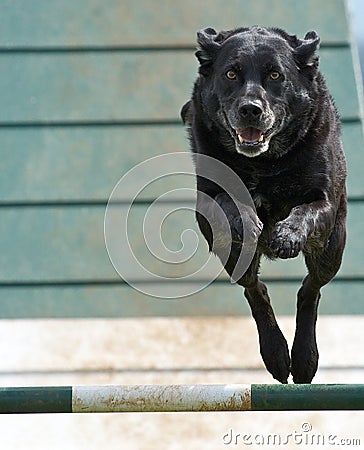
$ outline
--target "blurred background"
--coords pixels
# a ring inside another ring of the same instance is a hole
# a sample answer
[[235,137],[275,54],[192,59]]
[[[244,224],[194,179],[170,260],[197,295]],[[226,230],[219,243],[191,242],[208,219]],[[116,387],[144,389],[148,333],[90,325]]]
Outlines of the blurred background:
[[[353,58],[351,28],[364,63],[364,0],[349,0],[350,20],[346,0],[215,0],[210,2],[193,0],[0,0],[0,260],[0,386],[140,384],[274,383],[264,367],[259,352],[256,328],[240,287],[231,284],[215,258],[211,265],[204,264],[208,251],[194,220],[195,177],[185,177],[176,172],[194,173],[190,155],[182,161],[178,156],[189,150],[186,133],[179,116],[180,107],[188,100],[197,72],[195,53],[196,30],[209,26],[223,29],[256,24],[281,27],[301,37],[314,28],[321,35],[320,66],[341,114],[343,139],[349,167],[348,188],[349,203],[348,240],[344,263],[336,279],[323,290],[318,325],[320,360],[316,383],[362,383],[364,378],[363,332],[364,328],[364,229],[364,143],[357,70],[357,57]],[[299,432],[309,422],[314,433],[364,440],[364,412],[303,412],[292,413],[152,414],[7,415],[0,419],[1,450],[98,450],[106,446],[110,450],[215,450],[226,447],[221,439],[231,428],[243,434]],[[290,261],[263,262],[262,269],[281,328],[291,346],[294,334],[297,290],[306,271],[301,257]],[[121,276],[114,270],[105,248],[104,221],[106,206],[112,189],[129,170],[137,167],[121,189],[116,217],[129,214],[128,241],[112,223],[109,234]],[[182,257],[184,264],[155,256],[153,244],[162,236],[167,249]],[[166,198],[164,194],[188,186],[177,198]],[[150,270],[138,276],[136,258]],[[149,158],[163,155],[162,164],[152,164]],[[144,218],[152,208],[151,221],[146,228]],[[195,237],[202,245],[194,252]],[[179,279],[192,272],[189,281]],[[170,176],[159,178],[162,169]],[[156,283],[153,272],[162,276]]]
[[348,6],[351,19],[352,23],[352,29],[357,45],[360,61],[361,67],[361,71],[363,74],[364,64],[364,28],[363,24],[364,20],[364,2],[361,0],[348,0]]

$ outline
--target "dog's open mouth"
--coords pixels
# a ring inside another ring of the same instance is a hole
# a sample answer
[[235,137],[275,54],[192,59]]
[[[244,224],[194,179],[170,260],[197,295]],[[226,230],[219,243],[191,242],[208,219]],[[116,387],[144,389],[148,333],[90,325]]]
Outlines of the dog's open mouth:
[[268,134],[257,128],[252,127],[248,127],[243,130],[235,130],[236,136],[236,148],[237,152],[246,155],[244,156],[254,157],[268,150],[268,142],[267,135]]
[[249,145],[259,145],[264,142],[264,136],[263,131],[253,127],[249,127],[241,131],[237,131],[237,137],[240,144]]

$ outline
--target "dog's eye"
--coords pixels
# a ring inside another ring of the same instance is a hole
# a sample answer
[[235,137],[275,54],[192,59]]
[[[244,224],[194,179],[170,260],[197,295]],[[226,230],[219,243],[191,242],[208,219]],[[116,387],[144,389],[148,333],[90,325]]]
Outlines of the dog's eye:
[[276,71],[272,71],[269,75],[271,79],[275,81],[279,79],[281,76],[281,74],[280,73]]
[[226,72],[226,77],[230,80],[236,80],[237,76],[237,75],[234,70],[230,70]]

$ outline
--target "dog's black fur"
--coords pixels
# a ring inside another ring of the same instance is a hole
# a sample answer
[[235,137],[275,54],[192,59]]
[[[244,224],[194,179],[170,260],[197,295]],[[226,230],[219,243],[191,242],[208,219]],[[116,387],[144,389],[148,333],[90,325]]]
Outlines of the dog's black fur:
[[[318,35],[311,30],[302,41],[278,28],[264,28],[255,26],[217,33],[211,27],[198,32],[199,49],[196,53],[200,65],[191,100],[182,108],[181,115],[188,127],[197,170],[197,198],[196,213],[199,226],[210,247],[216,254],[223,253],[224,239],[213,242],[211,224],[214,219],[217,205],[223,209],[230,224],[229,241],[232,251],[224,267],[231,276],[241,247],[239,240],[243,234],[242,205],[236,208],[236,202],[216,184],[200,176],[198,153],[218,159],[234,170],[245,184],[254,202],[257,214],[246,214],[245,221],[258,237],[256,252],[248,269],[238,282],[243,287],[257,325],[262,358],[269,372],[282,383],[286,383],[291,371],[294,383],[311,383],[317,369],[318,357],[315,330],[320,289],[334,277],[340,267],[346,236],[346,165],[341,140],[338,114],[323,78],[318,69]],[[287,343],[276,321],[265,286],[257,277],[262,254],[270,258],[295,258],[302,250],[308,271],[298,294],[296,330],[290,358]]]

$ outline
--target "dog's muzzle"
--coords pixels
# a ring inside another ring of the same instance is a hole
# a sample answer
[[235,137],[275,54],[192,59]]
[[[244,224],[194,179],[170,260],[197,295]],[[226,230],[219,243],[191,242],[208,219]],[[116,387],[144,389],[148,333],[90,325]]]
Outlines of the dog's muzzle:
[[235,144],[236,151],[240,154],[242,154],[248,157],[255,157],[267,151],[269,147],[269,143],[270,135],[269,130],[266,132],[258,128],[252,127],[247,127],[247,128],[236,130],[234,130],[235,134],[234,136]]

